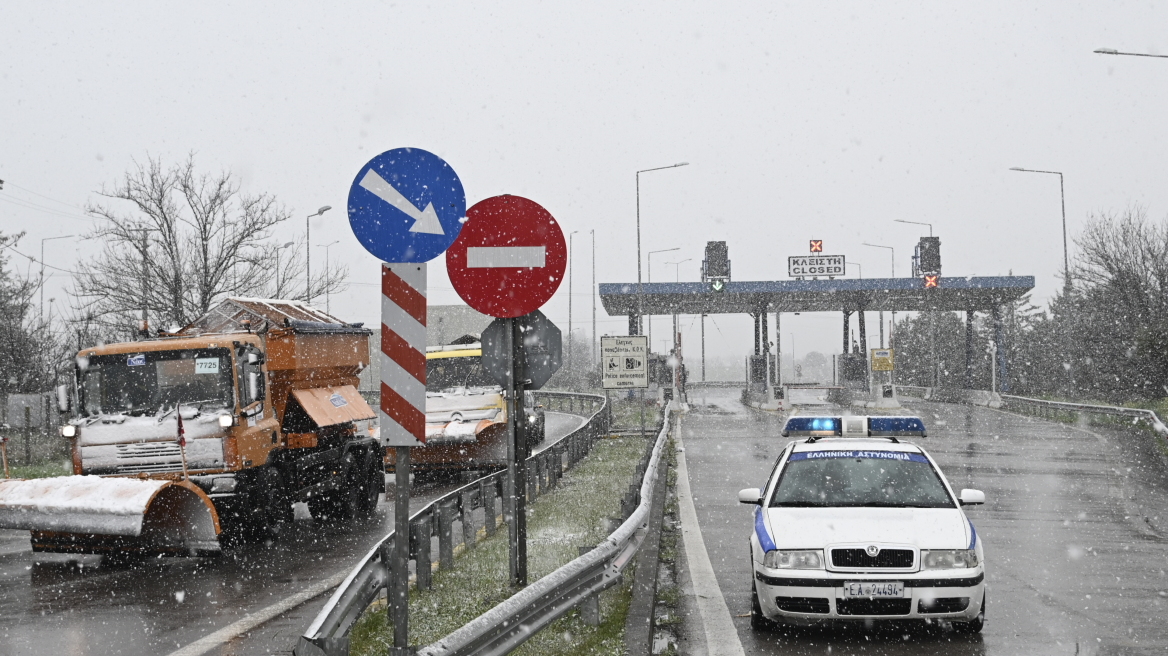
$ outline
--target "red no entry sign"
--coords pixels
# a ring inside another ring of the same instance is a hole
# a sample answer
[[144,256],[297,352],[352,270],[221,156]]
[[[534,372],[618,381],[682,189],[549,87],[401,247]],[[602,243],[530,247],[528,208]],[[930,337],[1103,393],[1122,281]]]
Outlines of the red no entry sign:
[[566,244],[561,228],[548,211],[533,201],[519,196],[504,195],[485,199],[467,210],[467,220],[458,237],[446,252],[448,274],[456,291],[467,304],[485,314],[499,318],[511,318],[526,315],[541,307],[556,291],[563,277],[567,260]]

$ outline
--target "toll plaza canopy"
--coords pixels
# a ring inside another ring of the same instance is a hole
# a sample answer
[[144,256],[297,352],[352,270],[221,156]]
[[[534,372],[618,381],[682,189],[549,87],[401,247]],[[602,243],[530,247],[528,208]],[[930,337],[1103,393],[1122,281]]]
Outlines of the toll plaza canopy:
[[[940,277],[937,287],[926,289],[921,278],[887,278],[728,282],[722,291],[713,291],[709,283],[642,283],[643,307],[640,311],[647,315],[753,313],[759,312],[888,311],[948,310],[957,311],[990,311],[1001,304],[1018,299],[1034,288],[1034,276],[1001,276],[997,277]],[[610,316],[638,315],[638,283],[600,283],[599,291],[604,308]]]

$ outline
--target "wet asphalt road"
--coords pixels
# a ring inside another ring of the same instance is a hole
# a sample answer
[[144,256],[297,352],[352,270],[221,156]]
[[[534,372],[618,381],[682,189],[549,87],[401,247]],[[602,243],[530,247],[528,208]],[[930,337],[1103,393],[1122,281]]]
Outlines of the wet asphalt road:
[[[687,414],[682,422],[682,433],[698,519],[712,566],[746,654],[1162,654],[1168,651],[1168,483],[1165,464],[1148,437],[1134,432],[1067,426],[988,409],[904,400],[926,420],[930,436],[917,441],[935,457],[955,488],[971,487],[986,492],[987,505],[966,510],[985,543],[987,570],[987,624],[980,637],[959,636],[943,627],[900,627],[886,631],[835,628],[760,635],[749,628],[750,567],[747,541],[752,524],[750,508],[737,503],[737,490],[761,485],[788,439],[780,437],[781,417],[744,408],[736,401],[737,391],[706,391],[709,407]],[[700,622],[695,611],[687,615],[682,653],[704,653]]]
[[[382,502],[374,519],[355,529],[333,529],[315,524],[301,507],[292,528],[272,544],[248,546],[214,559],[165,558],[129,566],[108,564],[99,557],[30,553],[26,537],[15,538],[10,531],[0,543],[0,656],[35,655],[71,656],[83,654],[166,655],[338,572],[347,570],[393,527],[393,504]],[[290,654],[298,638],[327,599],[327,593],[210,652],[214,654]],[[558,413],[547,413],[548,443],[580,426],[582,418]],[[421,487],[413,497],[419,506],[451,490],[453,485]],[[392,483],[387,490],[392,500]]]

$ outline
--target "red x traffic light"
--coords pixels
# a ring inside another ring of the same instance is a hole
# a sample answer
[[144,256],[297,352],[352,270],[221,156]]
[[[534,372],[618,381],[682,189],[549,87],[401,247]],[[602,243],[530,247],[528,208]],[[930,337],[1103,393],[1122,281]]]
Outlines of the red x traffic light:
[[823,253],[823,240],[810,240],[810,253]]
[[923,279],[925,288],[935,288],[939,287],[940,275],[925,275]]

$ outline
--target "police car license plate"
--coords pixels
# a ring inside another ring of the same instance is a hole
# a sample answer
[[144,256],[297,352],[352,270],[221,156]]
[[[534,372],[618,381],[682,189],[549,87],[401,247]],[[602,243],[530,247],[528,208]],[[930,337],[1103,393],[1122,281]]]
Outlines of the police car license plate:
[[904,598],[904,582],[881,581],[881,582],[845,582],[843,588],[843,597],[848,598],[854,597],[877,598]]

